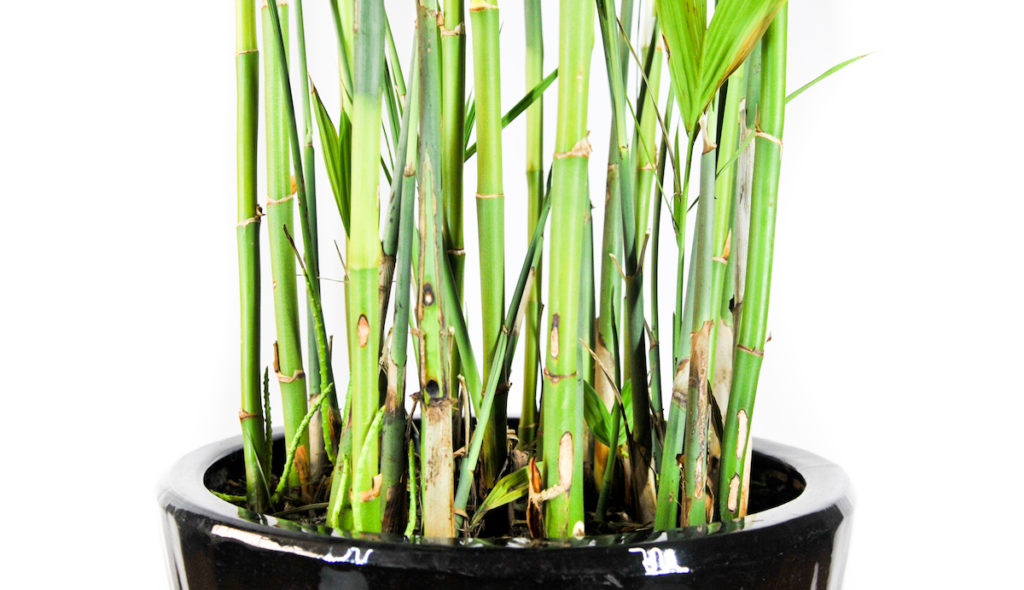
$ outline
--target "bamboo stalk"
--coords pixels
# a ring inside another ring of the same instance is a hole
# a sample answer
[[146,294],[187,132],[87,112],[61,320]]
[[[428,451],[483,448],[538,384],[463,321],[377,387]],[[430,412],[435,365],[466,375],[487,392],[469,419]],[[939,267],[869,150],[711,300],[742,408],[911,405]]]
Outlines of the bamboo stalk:
[[[307,215],[312,246],[308,251],[313,255],[306,260],[306,266],[312,281],[316,283],[316,291],[318,295],[320,283],[319,274],[318,233],[315,181],[315,164],[313,144],[313,127],[310,96],[302,0],[293,0],[293,10],[298,52],[298,73],[300,88],[303,134],[302,165],[306,191]],[[329,467],[324,444],[324,422],[318,413],[311,421],[309,429],[310,445],[310,471],[314,478],[325,471]],[[321,390],[321,377],[319,363],[309,362],[307,376],[308,394],[307,409]],[[312,299],[307,297],[307,346],[310,351],[317,350],[317,339]]]
[[[497,345],[502,362],[495,362],[488,377],[488,385],[483,393],[477,417],[477,427],[473,432],[466,455],[461,464],[457,491],[455,497],[456,522],[461,525],[474,479],[475,470],[482,446],[486,424],[490,421],[494,405],[498,374],[510,365],[515,348],[515,339],[525,312],[523,297],[535,275],[543,244],[543,231],[551,206],[551,200],[549,195],[542,206],[535,231],[532,237],[515,287],[513,291]],[[446,293],[450,291],[453,280],[447,276],[444,281]]]
[[[655,510],[655,497],[650,482],[650,466],[652,447],[650,401],[647,385],[647,356],[644,350],[645,326],[642,293],[642,281],[640,253],[643,238],[636,235],[637,222],[634,203],[632,175],[619,174],[621,219],[623,242],[623,269],[626,291],[624,311],[624,356],[627,368],[628,381],[633,389],[633,426],[630,459],[630,503],[636,519],[645,522],[653,519]],[[611,65],[621,63],[620,46],[614,23],[615,17],[607,0],[598,0],[598,12],[610,85],[615,133],[620,170],[632,170],[626,130],[624,107],[626,103],[623,78],[620,71]]]
[[744,295],[744,307],[738,329],[738,341],[734,355],[733,378],[722,446],[722,465],[719,486],[719,509],[723,520],[733,520],[746,515],[749,475],[747,459],[750,442],[750,425],[766,335],[775,225],[785,108],[786,51],[788,7],[784,6],[777,14],[762,39],[760,103],[756,120],[758,125],[755,151],[754,180],[752,188],[749,244]]
[[[499,13],[497,0],[471,0],[469,11],[473,29],[474,79],[476,103],[477,157],[477,189],[476,198],[480,259],[481,301],[481,321],[484,347],[483,374],[489,376],[495,353],[494,346],[501,327],[504,307],[504,203],[502,169],[502,127],[499,38]],[[483,485],[489,489],[497,480],[506,458],[506,446],[507,386],[499,382],[494,415],[485,437],[481,474]]]
[[[308,271],[307,266],[302,263],[302,273],[304,277],[313,320],[319,368],[322,375],[321,390],[295,429],[289,454],[289,461],[309,460],[300,453],[302,440],[308,440],[307,424],[317,412],[326,410],[325,416],[334,417],[338,411],[333,376],[328,356],[328,342],[320,300],[319,285]],[[280,89],[287,142],[290,146],[290,158],[296,162],[301,162],[302,158],[294,104],[289,81],[286,38],[275,2],[270,1],[268,13],[272,34],[272,52],[282,65],[277,85]],[[297,168],[294,180],[295,194],[299,209],[299,217],[303,238],[304,253],[300,256],[287,227],[281,227],[286,241],[300,261],[315,259],[313,251],[315,242],[311,237],[310,217],[303,171]],[[326,428],[327,454],[332,455],[333,426],[336,421],[332,419],[324,422]],[[300,461],[296,466],[297,470],[302,469],[303,465]]]
[[465,71],[466,65],[465,0],[443,0],[443,27],[440,32],[441,86],[441,109],[442,127],[441,150],[442,165],[441,174],[445,227],[450,262],[460,299],[463,292],[464,245],[463,218],[463,176],[465,139]]
[[[541,299],[542,277],[542,262],[538,261],[536,276],[528,295],[526,329],[524,341],[524,364],[523,399],[518,434],[521,446],[527,446],[535,441],[537,427],[537,406],[536,395],[538,384],[540,360],[540,328],[542,309]],[[532,235],[536,227],[544,191],[543,148],[543,98],[541,97],[528,108],[526,114],[526,166],[528,209],[527,235]],[[526,88],[533,88],[543,80],[543,38],[540,0],[525,0],[524,5],[526,32]]]
[[379,341],[378,277],[381,251],[378,235],[379,205],[378,193],[381,121],[381,93],[384,64],[384,15],[382,1],[359,2],[352,24],[354,53],[352,140],[352,150],[351,231],[347,238],[348,301],[347,322],[351,372],[349,393],[352,407],[352,437],[351,464],[358,467],[360,457],[367,456],[365,469],[353,469],[352,487],[353,511],[359,513],[368,532],[380,531],[380,497],[372,493],[374,479],[378,473],[378,439],[367,436],[371,422],[381,404],[377,385]]
[[[663,132],[660,150],[657,161],[657,183],[654,188],[655,193],[650,245],[650,277],[649,286],[651,314],[649,324],[650,332],[649,357],[651,380],[650,386],[654,424],[660,430],[662,445],[656,445],[654,449],[653,464],[656,468],[661,466],[664,446],[664,414],[662,406],[662,387],[661,374],[659,292],[660,234],[663,192],[668,150],[669,136]],[[674,104],[674,97],[670,94],[667,99],[664,114],[666,120],[671,120]]]
[[[302,361],[295,260],[293,252],[285,234],[285,226],[291,227],[294,217],[294,195],[291,185],[291,162],[286,128],[288,124],[283,85],[279,82],[286,76],[287,52],[283,60],[276,51],[268,51],[264,57],[266,108],[266,124],[268,192],[267,211],[277,338],[275,346],[275,372],[280,385],[286,438],[291,441],[307,410],[306,384]],[[272,23],[278,21],[286,47],[288,35],[288,12],[268,4],[263,7],[263,34],[265,47],[275,47],[278,43]],[[290,485],[306,487],[309,480],[309,445],[308,436],[300,438]]]
[[567,537],[583,531],[582,455],[583,449],[582,404],[578,394],[578,348],[577,331],[579,308],[581,248],[587,203],[587,168],[590,146],[587,136],[587,122],[590,61],[593,43],[594,4],[588,0],[560,0],[558,121],[552,170],[552,224],[560,230],[553,233],[550,247],[551,265],[549,293],[548,340],[544,377],[545,388],[542,401],[544,480],[549,489],[564,482],[564,473],[571,473],[568,489],[549,500],[545,506],[546,531],[550,537]]
[[[666,428],[662,461],[659,472],[659,484],[657,492],[657,510],[654,523],[655,530],[663,530],[673,528],[679,525],[679,510],[682,499],[681,483],[682,479],[682,468],[678,461],[677,453],[683,449],[687,419],[688,380],[691,357],[691,339],[685,338],[674,352],[675,369],[668,421]],[[692,325],[694,314],[695,282],[696,265],[690,264],[688,272],[688,276],[684,284],[685,292],[682,316],[678,322],[682,325]],[[691,250],[696,250],[696,233],[692,238]]]
[[700,188],[695,235],[696,243],[691,259],[696,268],[693,315],[691,327],[691,356],[687,389],[686,434],[684,442],[682,526],[705,524],[710,520],[710,506],[707,500],[708,440],[711,406],[709,383],[710,340],[715,318],[714,311],[713,266],[715,194],[717,115],[712,105],[705,111],[700,176]]
[[440,84],[437,55],[437,21],[431,17],[424,0],[418,4],[417,28],[420,59],[419,64],[419,209],[420,223],[417,315],[418,325],[417,335],[421,361],[420,374],[422,418],[421,441],[423,534],[428,537],[446,538],[455,536],[454,502],[453,421],[453,400],[451,392],[451,381],[446,373],[447,357],[445,350],[446,327],[440,275],[445,253],[443,238],[442,181],[440,162]]
[[[401,510],[409,508],[402,502],[405,493],[407,418],[404,404],[408,337],[410,319],[409,299],[412,270],[412,237],[415,230],[415,185],[417,149],[408,149],[411,131],[419,128],[418,112],[420,103],[414,99],[405,111],[399,143],[405,153],[403,173],[404,181],[401,186],[395,271],[397,275],[396,292],[391,343],[386,365],[388,378],[382,439],[382,492],[386,501],[382,527],[383,532],[401,532],[405,528]],[[418,92],[418,78],[413,76],[411,84],[414,97]],[[414,58],[413,73],[418,68]]]
[[236,134],[237,200],[238,222],[236,228],[239,269],[241,348],[240,352],[241,388],[241,410],[239,414],[243,438],[243,452],[246,475],[246,497],[250,510],[264,514],[269,508],[270,451],[265,430],[265,420],[260,378],[260,275],[259,232],[261,212],[257,203],[257,158],[259,63],[256,35],[255,3],[245,0],[236,0],[236,76],[237,110]]
[[[731,315],[728,308],[731,278],[730,266],[732,234],[732,205],[735,199],[735,173],[720,174],[716,168],[712,284],[713,288],[711,316],[714,320],[709,345],[709,374],[712,386],[712,398],[720,415],[724,415],[728,405],[728,394],[731,383],[733,337]],[[739,124],[741,100],[746,91],[745,69],[742,65],[730,76],[724,96],[722,123],[718,141],[718,154],[734,154],[739,144]],[[709,453],[713,464],[718,464],[721,450],[719,437],[712,432],[709,441]]]
[[[621,275],[614,261],[622,259],[622,219],[620,177],[622,170],[621,154],[616,129],[617,122],[613,119],[610,135],[601,251],[600,288],[595,347],[596,355],[609,370],[608,375],[601,371],[595,373],[595,391],[609,410],[615,407],[615,393],[621,386],[617,321],[622,318],[621,309],[623,296]],[[614,461],[608,458],[609,450],[599,441],[595,441],[594,459],[595,479],[599,483],[606,480],[604,469],[606,465],[613,465]],[[625,34],[616,41],[618,59],[620,63],[620,79],[625,80],[628,72],[625,46],[626,41]],[[633,15],[633,0],[623,0],[620,6],[620,19],[626,32],[630,29]],[[625,94],[616,95],[612,92],[613,107],[624,113]],[[598,4],[599,16],[607,8],[604,4]],[[605,55],[607,61],[611,54],[606,47]]]

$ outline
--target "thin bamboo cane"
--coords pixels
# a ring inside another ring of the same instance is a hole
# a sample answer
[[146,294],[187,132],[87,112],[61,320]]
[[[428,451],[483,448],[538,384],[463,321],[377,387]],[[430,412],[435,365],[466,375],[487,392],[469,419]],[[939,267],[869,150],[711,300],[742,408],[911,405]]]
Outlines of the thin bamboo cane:
[[[275,347],[275,372],[280,385],[286,438],[291,441],[307,410],[306,384],[302,361],[295,260],[293,252],[285,234],[285,226],[291,227],[294,217],[294,195],[291,185],[291,168],[287,129],[288,124],[283,85],[279,82],[286,74],[287,62],[274,51],[268,51],[264,57],[265,77],[268,193],[267,210],[277,339]],[[272,22],[278,21],[287,48],[288,28],[288,12],[268,4],[263,7],[263,34],[265,47],[276,47],[277,43]],[[309,480],[309,450],[308,436],[300,439],[290,485],[305,487]]]
[[[518,431],[520,445],[526,446],[534,443],[537,427],[537,405],[536,394],[538,385],[540,357],[540,341],[542,270],[541,261],[538,261],[536,277],[528,295],[526,330],[524,341],[524,369],[522,409]],[[526,141],[526,168],[528,199],[528,220],[527,235],[532,235],[536,227],[544,191],[543,148],[543,98],[539,98],[526,111],[527,136]],[[526,88],[533,88],[543,80],[543,38],[540,0],[525,0],[524,4],[526,36]]]
[[438,22],[432,17],[424,0],[418,4],[417,32],[419,59],[419,202],[420,229],[417,308],[418,328],[416,334],[420,351],[421,418],[422,505],[423,533],[426,537],[455,537],[454,496],[454,478],[452,414],[454,400],[451,392],[452,382],[446,373],[448,357],[445,353],[446,321],[441,284],[441,266],[446,260],[443,238],[443,212],[441,208],[440,143],[441,135],[439,111],[441,94],[437,55]]
[[[542,402],[544,481],[548,488],[568,482],[568,489],[548,500],[545,506],[545,523],[548,536],[566,537],[583,532],[582,455],[583,451],[582,408],[577,382],[579,378],[577,361],[581,247],[587,203],[587,166],[591,149],[587,136],[589,74],[593,40],[594,4],[588,0],[560,0],[558,121],[552,170],[552,224],[560,230],[553,233],[550,247],[551,265],[549,293],[548,340],[544,377],[545,388]],[[566,473],[571,481],[564,482]]]
[[751,198],[751,218],[743,313],[738,328],[738,341],[734,356],[733,378],[722,448],[722,465],[719,486],[719,509],[723,520],[733,520],[746,515],[749,475],[747,461],[752,413],[766,336],[775,225],[785,108],[786,55],[788,7],[783,6],[763,37],[761,82],[753,187]]
[[465,138],[465,73],[466,65],[465,0],[443,0],[443,24],[440,33],[441,85],[441,118],[442,130],[441,149],[442,167],[441,174],[445,229],[449,257],[460,299],[463,292],[464,245],[463,218],[463,177]]
[[[723,416],[728,406],[728,394],[731,383],[733,337],[731,315],[728,310],[727,286],[731,285],[730,264],[732,235],[732,204],[735,198],[735,185],[736,175],[732,173],[720,174],[720,165],[716,164],[712,286],[713,290],[711,315],[714,319],[709,346],[709,365],[708,372],[712,387],[713,410]],[[718,142],[718,155],[734,154],[739,144],[739,123],[741,100],[746,91],[744,68],[742,64],[730,77],[723,98],[724,105]],[[712,465],[718,465],[722,443],[713,430],[709,438],[709,458]],[[718,475],[716,471],[708,474],[713,478]]]
[[[678,454],[683,448],[686,423],[689,368],[691,358],[691,340],[685,337],[677,350],[673,352],[676,364],[668,421],[666,429],[662,461],[660,465],[656,515],[654,523],[655,530],[663,530],[677,527],[679,523],[679,510],[682,499],[681,481],[682,477],[682,468],[678,461]],[[684,301],[682,316],[679,321],[683,325],[692,325],[694,316],[695,282],[696,265],[690,264],[685,284],[685,296],[679,298]],[[696,250],[696,233],[692,238],[691,250]],[[680,192],[677,186],[676,194]]]
[[[497,0],[471,0],[469,11],[473,31],[474,79],[476,102],[477,158],[477,182],[476,205],[480,254],[481,318],[484,351],[483,362],[483,374],[488,376],[495,354],[494,345],[501,327],[504,307],[504,201],[502,175],[502,127],[499,38],[499,13]],[[485,437],[481,475],[484,487],[492,487],[497,480],[506,458],[507,385],[499,383],[494,415]]]
[[695,235],[696,242],[690,262],[696,267],[693,318],[691,326],[691,356],[687,389],[686,434],[684,442],[682,526],[705,524],[710,518],[710,505],[707,499],[708,441],[711,406],[709,383],[710,338],[715,319],[714,312],[713,266],[715,194],[717,115],[712,105],[705,112],[703,127],[703,147],[700,172],[700,188]]
[[[322,380],[320,393],[295,430],[288,458],[295,461],[304,459],[299,452],[303,440],[308,440],[306,429],[310,420],[317,411],[326,411],[326,416],[335,416],[337,406],[333,376],[328,356],[328,342],[320,300],[319,286],[303,263],[302,269],[306,284],[316,338],[317,353]],[[296,162],[301,162],[302,158],[299,138],[286,58],[287,50],[286,39],[275,1],[270,1],[268,14],[272,32],[272,52],[282,65],[277,85],[280,90],[286,136],[290,147],[290,158]],[[313,260],[314,241],[311,237],[310,219],[304,175],[298,168],[294,178],[296,200],[298,204],[300,225],[303,237],[304,252],[299,259]],[[332,452],[332,426],[335,420],[329,420],[324,422],[330,435],[325,437],[328,442],[326,449],[329,456]],[[299,254],[287,227],[282,226],[284,236],[295,255]],[[302,464],[298,463],[295,469],[302,469]]]
[[236,0],[236,53],[237,125],[236,129],[238,222],[236,228],[239,268],[241,348],[240,354],[241,384],[241,410],[239,414],[243,438],[243,452],[246,475],[246,495],[249,509],[259,513],[266,512],[269,507],[270,450],[266,439],[264,410],[260,382],[260,279],[259,232],[261,212],[257,203],[257,143],[258,121],[259,61],[256,36],[255,5],[251,0]]
[[[636,519],[644,522],[654,519],[655,499],[650,474],[652,443],[649,394],[647,387],[647,356],[644,349],[645,327],[642,292],[642,281],[640,253],[643,238],[636,235],[636,219],[632,175],[619,174],[621,219],[623,230],[623,269],[626,291],[624,314],[624,356],[627,366],[628,381],[633,389],[633,424],[630,460],[630,479],[629,500]],[[613,117],[616,129],[615,135],[621,170],[632,170],[625,123],[625,91],[621,72],[609,64],[621,63],[620,48],[614,14],[606,0],[598,0],[598,13],[612,98]]]
[[[405,152],[403,173],[404,181],[401,186],[397,247],[395,269],[397,280],[391,344],[386,364],[388,378],[384,422],[382,429],[382,492],[386,501],[382,527],[383,532],[401,532],[405,527],[402,511],[408,508],[402,501],[405,493],[407,421],[404,401],[408,335],[410,322],[409,299],[412,268],[412,237],[415,232],[415,185],[417,149],[409,149],[410,132],[419,128],[418,113],[419,101],[414,99],[405,111],[399,142]],[[418,79],[414,74],[411,84],[414,97],[418,94]],[[418,70],[415,57],[412,72]]]
[[[609,375],[599,370],[595,375],[595,391],[609,410],[615,407],[615,391],[621,387],[621,381],[617,323],[622,316],[622,278],[615,262],[622,258],[622,217],[620,176],[622,172],[621,154],[616,129],[616,123],[613,119],[610,133],[605,202],[602,235],[600,285],[595,350],[602,363],[609,368]],[[607,457],[609,449],[596,440],[594,456],[595,480],[600,483],[606,480],[604,469],[606,465],[614,465]],[[620,19],[626,32],[630,29],[633,15],[633,0],[623,0],[620,6]],[[626,80],[628,62],[624,36],[616,41],[620,65],[620,79]],[[625,96],[624,91],[617,99],[613,91],[612,101],[620,101],[613,106],[620,112],[625,112]],[[599,3],[597,12],[602,13],[606,6]],[[605,55],[607,61],[610,54],[606,48]]]
[[[312,255],[305,263],[318,295],[320,283],[319,273],[318,232],[315,181],[315,164],[313,144],[313,127],[310,96],[302,0],[293,0],[293,19],[297,38],[298,64],[303,132],[303,151],[302,158],[303,178],[306,184],[307,216],[310,232],[309,238],[313,246],[308,250]],[[329,467],[324,442],[324,422],[318,413],[311,421],[309,429],[310,445],[310,471],[314,479]],[[307,374],[308,398],[307,409],[321,391],[321,377],[319,363],[310,362]],[[317,339],[312,299],[307,297],[307,349],[313,351],[317,349]]]
[[362,455],[368,457],[365,469],[353,469],[352,488],[353,510],[359,513],[368,531],[379,531],[381,522],[379,494],[373,494],[374,480],[378,474],[378,439],[366,435],[380,404],[377,380],[378,370],[379,335],[378,278],[381,251],[378,233],[379,209],[378,193],[381,120],[381,94],[384,64],[384,15],[382,1],[358,2],[358,12],[353,15],[354,77],[352,132],[352,150],[351,231],[347,240],[348,302],[347,321],[351,376],[349,393],[352,406],[352,437],[351,464],[356,468]]

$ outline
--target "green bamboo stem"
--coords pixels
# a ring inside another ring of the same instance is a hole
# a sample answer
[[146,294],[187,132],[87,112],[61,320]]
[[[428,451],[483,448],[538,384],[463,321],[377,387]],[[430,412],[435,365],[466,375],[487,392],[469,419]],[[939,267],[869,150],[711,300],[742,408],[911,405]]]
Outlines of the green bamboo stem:
[[[551,200],[549,195],[542,206],[535,231],[532,237],[515,287],[512,293],[501,332],[496,346],[501,362],[496,361],[492,366],[488,381],[488,385],[483,393],[477,416],[477,427],[473,432],[466,455],[461,464],[457,490],[454,503],[457,524],[461,526],[469,495],[474,483],[474,475],[482,447],[486,426],[491,418],[495,400],[499,373],[507,370],[515,350],[515,340],[525,312],[523,297],[536,274],[536,266],[539,261],[543,243],[543,231],[551,206]],[[444,281],[446,292],[450,291],[454,281],[449,277]]]
[[[623,268],[625,279],[623,354],[627,367],[628,382],[633,386],[633,424],[630,460],[630,502],[636,519],[645,522],[654,519],[654,504],[653,489],[650,485],[650,466],[653,445],[650,414],[650,400],[647,385],[647,355],[644,349],[645,331],[640,253],[644,237],[636,234],[637,225],[633,189],[632,175],[619,174],[621,216],[623,239]],[[606,65],[612,97],[612,109],[620,170],[632,170],[626,126],[624,82],[620,71],[609,64],[620,64],[622,59],[614,14],[607,0],[598,0],[598,13],[606,59]]]
[[580,283],[579,270],[581,262],[584,218],[587,213],[587,166],[591,149],[587,136],[587,122],[590,61],[593,43],[594,4],[588,0],[560,0],[558,112],[554,162],[552,166],[552,224],[560,230],[553,233],[550,246],[551,264],[549,293],[548,338],[544,377],[545,388],[542,403],[544,483],[549,488],[559,485],[559,471],[568,471],[565,462],[572,461],[570,488],[545,503],[545,527],[550,537],[568,537],[583,530],[582,458],[583,454],[582,404],[578,394],[578,324]]
[[[504,307],[504,201],[502,175],[502,127],[499,38],[499,12],[496,0],[471,0],[469,11],[473,30],[474,78],[476,101],[477,159],[477,189],[476,198],[480,259],[481,303],[481,321],[483,336],[483,374],[488,375],[495,356],[494,344],[501,326]],[[486,434],[481,475],[485,487],[493,487],[504,464],[506,455],[506,442],[507,388],[499,384],[494,417]]]
[[[307,217],[309,225],[312,257],[305,261],[312,280],[316,283],[316,293],[319,293],[318,231],[315,182],[315,164],[313,144],[313,127],[310,96],[302,0],[293,0],[293,18],[297,38],[298,60],[298,75],[300,87],[302,122],[302,158],[303,178],[306,185]],[[329,468],[324,443],[324,422],[318,414],[310,423],[309,431],[310,443],[310,471],[314,478]],[[307,371],[308,403],[311,403],[321,390],[321,377],[319,363],[310,362]],[[307,346],[310,351],[318,349],[312,298],[308,297],[307,302]]]
[[466,142],[465,124],[465,71],[466,67],[465,0],[443,0],[443,27],[440,33],[441,85],[441,110],[442,126],[441,149],[442,167],[441,174],[445,227],[450,262],[460,299],[463,293],[464,245],[463,216],[463,184],[464,151]]
[[775,225],[785,108],[786,55],[788,7],[783,6],[762,39],[760,100],[757,119],[758,127],[755,152],[754,179],[752,187],[750,229],[744,298],[744,307],[738,328],[738,341],[734,355],[733,379],[723,439],[721,474],[719,484],[719,509],[723,520],[733,520],[746,514],[749,473],[746,459],[750,442],[750,425],[766,336]]
[[[621,308],[623,299],[621,274],[616,264],[622,257],[622,222],[621,193],[622,155],[616,130],[617,121],[613,120],[611,127],[606,183],[606,196],[602,232],[600,283],[595,351],[602,364],[609,369],[607,376],[602,370],[595,373],[595,390],[609,411],[615,407],[615,393],[621,386],[617,322],[622,318]],[[615,455],[599,441],[595,441],[594,464],[596,482],[604,482],[607,478],[604,471],[605,465],[613,465],[614,461],[606,455]],[[614,37],[620,66],[618,79],[625,80],[628,71],[624,36]],[[623,0],[620,6],[620,20],[624,25],[624,30],[630,30],[633,14],[633,0]],[[625,91],[617,95],[612,91],[613,107],[624,113]],[[599,15],[609,7],[603,4],[598,4]],[[606,47],[605,55],[607,61],[612,54]]]
[[[275,347],[275,369],[281,390],[286,439],[292,440],[307,410],[306,384],[302,360],[295,258],[285,233],[285,227],[292,227],[294,216],[294,196],[291,186],[291,161],[287,134],[288,118],[282,81],[286,75],[287,62],[275,51],[268,51],[264,57],[265,79],[268,194],[267,209],[277,339]],[[288,35],[288,11],[281,10],[279,16],[272,3],[263,7],[263,34],[265,47],[276,47],[278,43],[272,23],[277,21],[286,42]],[[309,480],[309,448],[308,437],[303,437],[298,448],[290,485],[305,487]]]
[[650,200],[657,164],[656,132],[658,125],[658,116],[656,102],[659,95],[663,56],[663,49],[660,42],[650,49],[652,54],[643,95],[636,141],[633,148],[635,167],[634,193],[636,216],[636,236],[646,235],[650,218]]
[[350,459],[352,465],[359,466],[359,457],[368,456],[366,469],[353,470],[352,489],[353,512],[358,512],[369,532],[380,531],[380,496],[372,494],[373,478],[378,474],[378,439],[366,435],[380,404],[377,380],[379,340],[378,278],[381,252],[378,234],[379,206],[377,189],[379,177],[381,112],[381,93],[384,64],[384,17],[382,1],[358,3],[352,27],[353,31],[354,58],[352,136],[352,150],[351,231],[347,238],[348,301],[347,321],[351,376],[349,393],[352,407],[352,447]]
[[[736,175],[732,173],[720,174],[716,168],[714,217],[712,297],[713,308],[711,314],[714,320],[709,347],[709,373],[712,385],[712,396],[723,416],[727,406],[728,391],[731,383],[731,353],[732,343],[731,321],[723,322],[723,306],[728,310],[728,298],[724,296],[731,279],[729,272],[732,236],[732,206],[735,196]],[[718,143],[718,154],[734,154],[739,144],[739,130],[740,103],[746,92],[744,69],[742,65],[730,76],[724,99],[722,122]],[[720,454],[720,441],[712,435],[710,456],[717,458]],[[719,351],[723,350],[722,345],[726,346],[724,359],[719,359]],[[719,335],[726,337],[727,343],[719,343]]]
[[[313,330],[316,336],[316,345],[320,371],[322,376],[320,393],[314,406],[309,408],[295,431],[296,453],[297,471],[303,468],[303,460],[309,461],[302,453],[301,441],[308,440],[308,434],[305,430],[311,417],[319,410],[331,419],[324,421],[325,429],[326,451],[328,456],[332,455],[334,425],[339,421],[333,418],[337,415],[337,402],[333,376],[329,359],[328,342],[320,300],[319,283],[309,271],[306,265],[302,263],[302,273],[306,283],[308,298],[314,323]],[[272,50],[282,65],[278,84],[281,94],[286,136],[290,145],[291,159],[296,162],[301,162],[302,158],[294,104],[290,86],[286,55],[286,39],[275,2],[270,2],[268,14],[272,32]],[[304,175],[301,170],[296,170],[294,180],[303,240],[304,253],[300,256],[287,227],[281,227],[285,238],[300,262],[314,260],[315,241],[311,237],[310,217]]]
[[255,3],[244,0],[236,0],[236,81],[237,103],[236,139],[237,193],[237,222],[236,230],[239,270],[241,346],[240,354],[241,386],[241,410],[239,415],[243,437],[243,453],[246,475],[246,497],[249,509],[261,514],[269,510],[269,487],[270,461],[260,380],[260,270],[259,241],[260,211],[257,201],[257,157],[259,62],[256,35]]
[[[661,358],[660,349],[659,278],[660,250],[660,232],[664,178],[665,178],[669,139],[668,135],[663,133],[657,163],[657,182],[654,188],[655,193],[650,245],[651,258],[649,287],[651,312],[649,324],[650,331],[649,358],[651,380],[650,384],[652,411],[656,428],[662,429],[661,435],[662,445],[654,445],[653,465],[657,468],[662,464],[664,437],[664,414],[662,404]],[[670,94],[667,99],[664,113],[667,120],[671,119],[675,99]]]
[[[405,152],[401,191],[395,271],[397,275],[396,291],[391,341],[387,363],[387,386],[382,441],[382,492],[386,501],[382,527],[383,532],[401,532],[405,527],[401,513],[405,491],[407,418],[404,404],[408,337],[410,317],[409,298],[412,269],[412,237],[415,231],[415,185],[417,150],[409,148],[410,130],[418,129],[418,100],[413,100],[405,112],[399,141],[401,148]],[[414,96],[418,93],[418,79],[414,75],[411,85]],[[413,71],[417,68],[414,58]]]
[[[687,418],[687,408],[689,369],[691,353],[691,339],[684,338],[677,349],[673,351],[675,366],[672,394],[664,442],[664,449],[659,471],[659,484],[657,492],[657,510],[654,523],[655,530],[665,530],[679,526],[679,510],[682,499],[681,481],[682,477],[682,470],[676,457],[683,448]],[[685,283],[685,296],[678,299],[684,301],[682,315],[678,322],[682,325],[693,325],[696,279],[696,265],[691,263]],[[696,250],[696,232],[692,239],[691,250]]]
[[[536,394],[538,386],[540,359],[540,341],[542,270],[542,263],[538,261],[536,277],[528,295],[526,327],[524,342],[524,369],[522,409],[518,431],[520,445],[526,446],[534,443],[537,426],[537,405]],[[535,101],[526,111],[526,164],[528,215],[527,235],[532,235],[536,227],[544,191],[543,136],[543,98]],[[543,78],[543,40],[541,6],[541,0],[524,0],[526,40],[525,86],[533,89]]]
[[684,445],[682,526],[706,524],[711,517],[707,500],[708,442],[711,411],[711,394],[709,388],[710,339],[715,319],[713,272],[716,155],[715,140],[717,133],[717,115],[713,104],[706,110],[702,133],[703,139],[700,173],[700,191],[697,208],[696,242],[690,263],[696,267],[695,279],[694,314],[691,329],[691,357],[687,390],[686,433]]
[[735,266],[734,279],[734,288],[733,325],[738,327],[738,321],[742,313],[745,283],[750,222],[750,201],[752,189],[754,160],[756,145],[754,141],[761,93],[761,50],[762,44],[759,40],[748,57],[745,68],[746,84],[746,97],[744,103],[744,117],[741,121],[741,133],[744,147],[740,154],[736,166],[736,203],[732,209],[733,245],[731,256]]
[[422,499],[423,533],[426,537],[446,538],[455,537],[454,513],[453,411],[452,382],[447,373],[446,319],[443,306],[440,273],[446,258],[443,239],[442,182],[440,159],[440,75],[438,71],[437,48],[438,24],[430,15],[424,0],[418,4],[417,28],[419,52],[422,57],[419,61],[419,204],[420,227],[417,314],[418,325],[417,336],[420,350]]

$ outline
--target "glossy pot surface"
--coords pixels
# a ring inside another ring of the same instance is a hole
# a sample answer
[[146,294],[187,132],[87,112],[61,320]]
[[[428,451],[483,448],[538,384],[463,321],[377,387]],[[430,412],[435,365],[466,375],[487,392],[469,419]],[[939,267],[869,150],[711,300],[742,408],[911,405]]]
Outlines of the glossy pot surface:
[[840,588],[850,532],[851,503],[848,478],[838,466],[805,451],[764,440],[755,440],[751,491],[751,515],[733,524],[621,535],[600,535],[571,540],[538,542],[527,539],[461,539],[453,542],[351,533],[311,527],[248,512],[217,498],[205,487],[227,477],[241,478],[240,436],[206,446],[185,456],[166,476],[159,495],[173,588],[197,590],[431,588],[483,590],[497,588],[570,590],[599,588],[792,589],[822,590]]

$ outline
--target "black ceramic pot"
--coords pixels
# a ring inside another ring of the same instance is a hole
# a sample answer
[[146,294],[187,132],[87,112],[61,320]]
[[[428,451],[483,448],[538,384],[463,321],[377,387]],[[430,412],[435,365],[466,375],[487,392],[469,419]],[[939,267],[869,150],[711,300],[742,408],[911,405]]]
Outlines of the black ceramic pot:
[[359,589],[432,588],[480,590],[494,588],[564,590],[602,588],[787,589],[811,590],[840,588],[849,537],[852,508],[847,477],[839,467],[809,452],[757,439],[752,466],[751,515],[736,523],[620,536],[595,536],[569,541],[534,542],[526,539],[439,541],[305,529],[293,523],[246,512],[212,495],[205,486],[242,474],[240,437],[208,445],[186,456],[170,471],[161,487],[160,502],[173,587],[194,590]]

